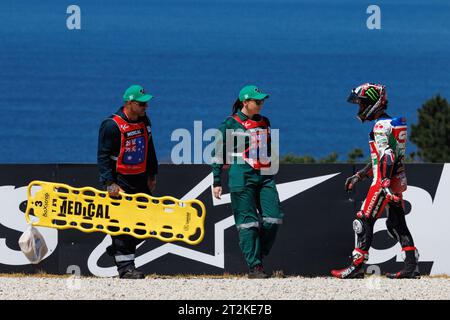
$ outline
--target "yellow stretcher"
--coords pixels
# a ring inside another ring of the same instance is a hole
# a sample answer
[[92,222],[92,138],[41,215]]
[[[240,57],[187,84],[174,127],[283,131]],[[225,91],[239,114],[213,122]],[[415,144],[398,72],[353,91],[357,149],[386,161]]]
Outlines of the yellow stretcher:
[[[200,243],[204,237],[204,223],[206,211],[203,203],[197,199],[189,200],[180,200],[169,196],[159,197],[154,197],[141,193],[133,195],[122,193],[116,198],[110,197],[107,192],[101,191],[91,187],[77,188],[65,184],[41,181],[33,181],[28,185],[26,217],[28,223],[32,222],[33,225],[61,229],[73,228],[85,232],[102,232],[112,235],[128,234],[140,239],[149,238],[156,238],[165,242],[181,241],[194,245]],[[39,221],[32,221],[30,215],[37,217]]]

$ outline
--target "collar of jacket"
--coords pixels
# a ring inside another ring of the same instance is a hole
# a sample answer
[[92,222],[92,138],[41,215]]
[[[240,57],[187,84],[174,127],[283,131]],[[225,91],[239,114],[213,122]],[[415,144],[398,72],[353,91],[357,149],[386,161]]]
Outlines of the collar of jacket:
[[246,120],[250,118],[246,115],[239,109],[237,112],[237,114],[241,120]]
[[237,114],[241,120],[245,121],[246,120],[260,121],[260,120],[264,118],[260,115],[262,114],[256,114],[251,118],[250,118],[246,115],[240,110],[239,111],[238,109]]

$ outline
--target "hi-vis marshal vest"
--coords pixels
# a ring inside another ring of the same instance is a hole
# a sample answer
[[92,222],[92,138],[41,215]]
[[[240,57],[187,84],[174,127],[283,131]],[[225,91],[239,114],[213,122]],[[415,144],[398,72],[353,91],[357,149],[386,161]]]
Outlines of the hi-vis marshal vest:
[[235,120],[245,128],[250,137],[250,145],[242,154],[238,154],[252,167],[258,170],[270,167],[270,159],[268,147],[270,140],[270,128],[268,124],[262,116],[261,120],[257,121],[249,119],[245,120],[241,120],[239,116],[236,114],[232,116]]
[[118,126],[121,133],[121,141],[120,152],[117,158],[115,157],[110,157],[114,160],[116,160],[116,171],[121,174],[127,175],[144,173],[146,170],[148,149],[148,140],[149,134],[145,122],[134,123],[130,123],[126,121],[118,115],[113,115],[112,119],[115,121]]

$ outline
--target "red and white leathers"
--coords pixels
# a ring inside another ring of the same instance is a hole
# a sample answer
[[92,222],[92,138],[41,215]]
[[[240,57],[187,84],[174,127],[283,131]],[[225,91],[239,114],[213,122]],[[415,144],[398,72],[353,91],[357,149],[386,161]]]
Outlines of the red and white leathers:
[[333,276],[344,278],[349,274],[355,274],[369,258],[369,250],[371,246],[373,237],[373,226],[384,210],[387,209],[387,228],[390,235],[399,241],[406,256],[406,263],[415,270],[417,266],[418,254],[411,235],[406,224],[402,192],[406,191],[407,185],[405,170],[402,161],[405,155],[407,136],[407,127],[405,118],[380,118],[375,123],[370,135],[369,143],[371,154],[371,165],[367,166],[356,174],[361,181],[364,177],[374,177],[365,200],[353,223],[353,228],[357,236],[357,244],[353,254],[353,261],[351,267],[332,271]]
[[404,166],[402,162],[405,154],[407,135],[407,127],[405,118],[384,118],[376,121],[372,131],[369,136],[369,143],[371,155],[372,170],[366,172],[367,176],[373,176],[373,180],[365,200],[358,214],[358,218],[363,214],[366,218],[370,216],[376,219],[381,215],[386,205],[390,202],[396,202],[402,204],[402,194],[407,188],[407,184]]

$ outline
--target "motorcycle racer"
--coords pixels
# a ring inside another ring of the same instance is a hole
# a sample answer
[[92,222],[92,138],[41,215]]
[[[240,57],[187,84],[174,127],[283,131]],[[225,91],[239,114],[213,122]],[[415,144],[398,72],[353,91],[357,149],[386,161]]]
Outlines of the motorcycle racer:
[[369,251],[373,238],[373,228],[376,221],[387,208],[387,228],[389,235],[397,240],[401,244],[405,265],[400,272],[385,274],[390,278],[418,278],[420,274],[418,268],[418,252],[406,223],[403,198],[402,193],[408,188],[403,160],[405,156],[407,137],[407,128],[406,119],[402,117],[393,118],[386,113],[387,105],[387,96],[385,86],[380,84],[365,83],[353,89],[347,101],[354,104],[358,104],[359,108],[357,116],[361,122],[368,121],[376,121],[369,135],[369,143],[371,155],[371,162],[346,180],[345,185],[346,192],[352,190],[355,184],[367,178],[373,179],[366,198],[353,223],[353,228],[357,238],[357,243],[352,255],[352,263],[347,268],[330,271],[333,276],[339,278],[364,278],[364,264],[369,258]]

